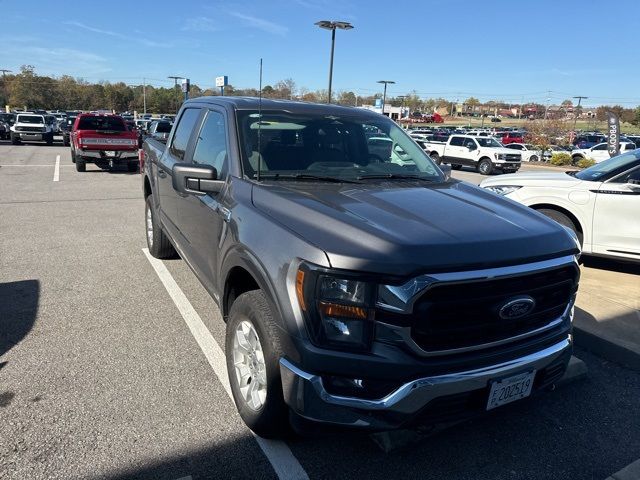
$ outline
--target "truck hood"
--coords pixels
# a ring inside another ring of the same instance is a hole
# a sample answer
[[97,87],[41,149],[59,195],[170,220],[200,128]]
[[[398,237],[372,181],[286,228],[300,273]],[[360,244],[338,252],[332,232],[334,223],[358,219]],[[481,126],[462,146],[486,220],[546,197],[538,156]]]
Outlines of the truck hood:
[[362,185],[282,182],[254,186],[253,202],[256,207],[326,253],[333,268],[407,276],[418,272],[469,269],[522,263],[578,252],[575,241],[562,227],[538,213],[507,199],[500,198],[475,186],[463,182],[452,181],[445,183],[427,185],[417,182],[392,182]]
[[572,187],[582,182],[582,180],[562,172],[522,172],[524,173],[507,174],[488,178],[482,181],[480,187],[513,185],[520,186],[536,186],[559,187]]

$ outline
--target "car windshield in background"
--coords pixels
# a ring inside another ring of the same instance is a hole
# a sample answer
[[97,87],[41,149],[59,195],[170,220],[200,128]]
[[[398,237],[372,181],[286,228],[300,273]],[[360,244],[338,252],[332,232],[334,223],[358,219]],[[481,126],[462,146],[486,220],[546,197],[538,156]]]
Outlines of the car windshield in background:
[[310,181],[315,175],[317,181],[341,180],[348,181],[384,178],[405,178],[443,181],[442,173],[418,145],[399,127],[386,117],[374,118],[367,116],[310,115],[263,111],[261,121],[257,111],[238,111],[238,121],[244,170],[249,177],[255,178],[259,162],[261,177],[271,179],[304,178]]
[[78,127],[79,130],[96,130],[119,131],[125,131],[126,129],[125,125],[122,119],[118,117],[98,116],[85,116],[81,118]]
[[18,115],[17,120],[17,122],[22,123],[37,124],[41,124],[45,123],[43,118],[42,116],[32,115]]
[[491,137],[477,137],[476,140],[482,148],[483,147],[503,147],[503,145],[493,138]]
[[590,181],[598,181],[603,178],[618,174],[623,172],[630,168],[640,165],[640,150],[634,150],[634,151],[613,157],[575,174],[575,177],[581,180]]
[[171,131],[172,125],[171,123],[167,122],[158,122],[158,124],[156,128],[156,133],[168,133]]

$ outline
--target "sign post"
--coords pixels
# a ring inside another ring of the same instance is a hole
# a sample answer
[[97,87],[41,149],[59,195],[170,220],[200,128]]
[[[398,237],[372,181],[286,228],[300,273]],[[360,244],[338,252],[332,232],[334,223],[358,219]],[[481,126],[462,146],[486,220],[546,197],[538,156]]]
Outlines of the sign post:
[[228,76],[224,75],[226,76],[222,76],[216,77],[215,81],[216,83],[216,87],[219,87],[221,96],[224,96],[224,87],[228,85]]
[[181,89],[184,94],[184,101],[188,100],[189,96],[190,86],[190,80],[188,79],[183,79],[181,85]]

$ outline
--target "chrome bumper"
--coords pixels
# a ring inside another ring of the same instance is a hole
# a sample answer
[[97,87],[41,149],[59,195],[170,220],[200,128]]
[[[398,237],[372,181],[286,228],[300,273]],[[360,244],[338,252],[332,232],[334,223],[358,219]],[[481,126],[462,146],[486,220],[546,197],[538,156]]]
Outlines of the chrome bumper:
[[138,150],[115,150],[115,155],[106,155],[104,150],[88,150],[78,149],[77,151],[80,156],[84,159],[91,160],[101,160],[108,161],[112,160],[116,162],[125,160],[127,161],[135,159],[136,161],[138,158]]
[[309,420],[331,424],[381,430],[396,428],[413,419],[433,400],[442,397],[486,388],[491,381],[531,370],[541,371],[553,364],[568,364],[572,349],[572,338],[569,334],[566,339],[541,351],[510,361],[473,370],[417,379],[403,385],[381,399],[372,400],[332,395],[325,390],[320,376],[305,372],[284,358],[279,359],[285,401],[295,413]]

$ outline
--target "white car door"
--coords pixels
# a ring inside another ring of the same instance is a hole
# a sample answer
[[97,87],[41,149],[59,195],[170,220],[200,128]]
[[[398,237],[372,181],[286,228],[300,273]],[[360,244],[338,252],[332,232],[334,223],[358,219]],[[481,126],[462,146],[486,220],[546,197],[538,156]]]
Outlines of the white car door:
[[602,184],[597,189],[592,191],[596,196],[592,227],[593,249],[594,253],[617,255],[627,253],[633,258],[633,254],[640,255],[640,189],[631,188],[626,182],[630,175],[640,173],[640,167],[636,167]]
[[610,158],[608,150],[606,143],[602,143],[592,147],[591,152],[587,156],[592,159],[596,161],[596,163],[606,160]]

